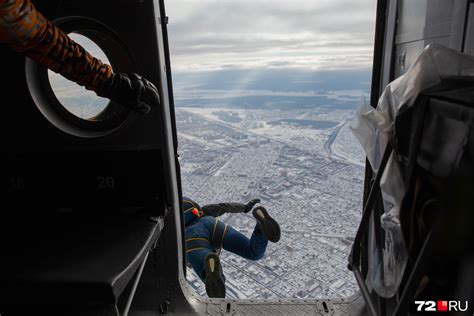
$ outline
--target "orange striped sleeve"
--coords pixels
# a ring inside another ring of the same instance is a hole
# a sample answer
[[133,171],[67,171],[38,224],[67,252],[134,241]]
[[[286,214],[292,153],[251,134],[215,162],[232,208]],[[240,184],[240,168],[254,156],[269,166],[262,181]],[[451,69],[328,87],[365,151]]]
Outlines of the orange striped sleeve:
[[5,43],[18,52],[22,52],[42,65],[72,81],[84,86],[90,90],[98,91],[106,80],[112,76],[112,70],[110,66],[93,57],[81,46],[68,37],[64,32],[54,25],[39,12],[35,8],[29,0],[0,0],[0,43]]

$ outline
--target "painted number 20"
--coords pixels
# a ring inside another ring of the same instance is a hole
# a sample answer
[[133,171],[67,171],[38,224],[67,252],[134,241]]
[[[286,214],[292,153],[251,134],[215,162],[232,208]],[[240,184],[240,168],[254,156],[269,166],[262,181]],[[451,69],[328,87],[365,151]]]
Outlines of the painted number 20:
[[98,176],[97,179],[97,185],[98,189],[102,189],[102,190],[106,189],[111,190],[115,188],[115,181],[114,177],[110,176]]

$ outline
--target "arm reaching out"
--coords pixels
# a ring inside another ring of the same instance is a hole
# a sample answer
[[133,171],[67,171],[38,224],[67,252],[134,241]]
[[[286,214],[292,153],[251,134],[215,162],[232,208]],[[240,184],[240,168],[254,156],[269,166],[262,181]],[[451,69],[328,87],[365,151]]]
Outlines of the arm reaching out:
[[204,213],[204,215],[216,217],[220,216],[226,213],[241,213],[245,211],[245,206],[244,204],[236,203],[221,203],[217,204],[212,204],[203,206],[202,209]]
[[65,33],[53,24],[40,13],[34,7],[30,0],[0,0],[0,43],[6,44],[14,50],[23,53],[32,59],[51,70],[60,74],[66,78],[83,86],[87,89],[95,91],[103,86],[104,82],[112,76],[112,70],[110,66],[93,57],[81,46],[68,37]]
[[258,203],[260,203],[260,199],[254,199],[245,204],[237,203],[223,203],[206,205],[202,207],[202,211],[203,211],[205,215],[216,217],[223,215],[225,213],[247,213]]
[[95,91],[98,95],[109,99],[137,112],[148,113],[152,106],[158,106],[160,102],[158,90],[153,84],[137,74],[131,74],[113,73],[110,65],[106,64],[95,58],[66,34],[37,11],[30,0],[0,0],[0,43],[6,44],[15,51],[23,53],[43,66],[84,87],[89,90]]

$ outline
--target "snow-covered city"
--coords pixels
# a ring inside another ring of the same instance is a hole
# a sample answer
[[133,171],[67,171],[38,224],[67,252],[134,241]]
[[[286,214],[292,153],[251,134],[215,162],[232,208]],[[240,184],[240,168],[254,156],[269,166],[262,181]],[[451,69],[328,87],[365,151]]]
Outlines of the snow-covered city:
[[[260,198],[263,205],[280,224],[282,231],[281,240],[275,244],[270,243],[263,259],[258,261],[249,261],[224,250],[221,253],[221,260],[226,279],[227,297],[272,299],[287,298],[348,298],[357,291],[357,285],[352,274],[347,268],[347,259],[355,232],[360,219],[363,187],[364,157],[362,149],[350,131],[350,122],[355,112],[355,105],[362,95],[355,92],[340,91],[325,95],[330,105],[273,109],[264,109],[233,106],[205,107],[202,100],[197,101],[195,93],[177,91],[177,104],[187,104],[176,109],[179,140],[179,149],[184,195],[191,197],[202,205],[220,202],[246,202],[254,198]],[[227,214],[220,217],[224,222],[250,237],[255,225],[255,218],[250,214]],[[205,286],[189,267],[186,275],[190,284],[198,293],[205,296]],[[212,100],[225,104],[225,99],[213,95]],[[202,105],[192,107],[193,101]]]

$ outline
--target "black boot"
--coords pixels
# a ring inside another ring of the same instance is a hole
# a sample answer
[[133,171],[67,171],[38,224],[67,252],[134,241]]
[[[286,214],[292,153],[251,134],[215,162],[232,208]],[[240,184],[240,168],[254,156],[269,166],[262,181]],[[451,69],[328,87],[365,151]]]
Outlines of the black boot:
[[262,234],[267,237],[268,240],[275,243],[279,241],[280,237],[280,228],[278,224],[268,213],[264,207],[260,206],[254,209],[252,213],[256,219],[259,224]]
[[219,257],[216,253],[209,253],[205,258],[205,284],[206,290],[208,297],[213,298],[225,298],[225,279],[220,262]]

